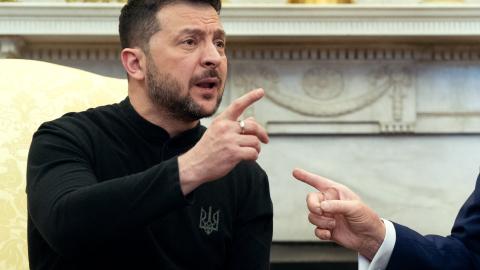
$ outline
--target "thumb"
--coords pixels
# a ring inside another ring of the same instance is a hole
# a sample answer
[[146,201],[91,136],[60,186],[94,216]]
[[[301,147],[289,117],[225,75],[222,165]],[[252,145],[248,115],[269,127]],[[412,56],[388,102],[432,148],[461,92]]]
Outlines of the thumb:
[[357,211],[358,206],[358,202],[356,201],[344,200],[328,200],[320,203],[320,206],[321,210],[327,213],[335,215],[337,214],[342,215],[349,217],[354,215]]

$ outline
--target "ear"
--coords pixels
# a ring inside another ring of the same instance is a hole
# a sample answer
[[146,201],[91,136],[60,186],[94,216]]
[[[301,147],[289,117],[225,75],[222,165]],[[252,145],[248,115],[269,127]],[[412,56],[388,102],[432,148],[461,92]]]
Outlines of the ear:
[[120,55],[123,66],[125,70],[128,74],[130,78],[137,80],[143,80],[145,77],[145,56],[142,50],[138,48],[126,48],[121,51],[121,55]]

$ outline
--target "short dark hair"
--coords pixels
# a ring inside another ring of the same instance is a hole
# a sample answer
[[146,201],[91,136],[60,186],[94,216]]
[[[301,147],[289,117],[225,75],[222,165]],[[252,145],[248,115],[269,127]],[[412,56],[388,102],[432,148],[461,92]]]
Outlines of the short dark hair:
[[145,50],[149,49],[147,45],[151,36],[160,30],[160,26],[156,18],[156,15],[159,10],[167,5],[178,3],[207,4],[213,7],[219,15],[221,8],[221,0],[128,0],[127,4],[122,9],[119,18],[119,32],[122,49],[125,48],[138,46]]

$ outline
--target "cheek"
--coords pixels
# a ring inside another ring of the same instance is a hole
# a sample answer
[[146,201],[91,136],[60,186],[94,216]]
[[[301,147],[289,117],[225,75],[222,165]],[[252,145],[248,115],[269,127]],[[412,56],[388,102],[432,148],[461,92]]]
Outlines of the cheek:
[[228,70],[228,66],[226,61],[223,65],[222,64],[220,68],[222,72],[226,77]]
[[188,84],[195,73],[195,66],[191,64],[179,62],[175,71],[173,74],[174,76],[180,80],[181,80],[182,84],[184,83],[188,85]]
[[225,74],[226,75],[228,67],[228,62],[226,57],[224,57],[224,60],[222,62],[220,67]]
[[227,75],[228,69],[226,64],[219,66],[217,70],[218,70],[219,74],[222,79],[224,86],[226,82],[228,76]]
[[180,64],[175,67],[169,71],[171,75],[183,88],[188,87],[189,87],[190,81],[192,77],[192,70],[186,66],[181,64]]

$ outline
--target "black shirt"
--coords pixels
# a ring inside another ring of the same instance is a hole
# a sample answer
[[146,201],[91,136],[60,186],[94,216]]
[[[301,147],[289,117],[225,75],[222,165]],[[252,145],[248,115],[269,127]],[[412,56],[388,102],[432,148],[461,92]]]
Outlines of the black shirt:
[[200,186],[186,197],[182,194],[179,182],[177,157],[195,145],[206,129],[200,125],[173,138],[163,129],[147,121],[137,114],[127,99],[118,104],[104,106],[78,113],[69,113],[56,120],[42,124],[34,135],[29,154],[27,172],[29,260],[31,269],[268,269],[272,233],[272,208],[267,177],[264,171],[254,162],[241,162],[231,172],[221,179]]

